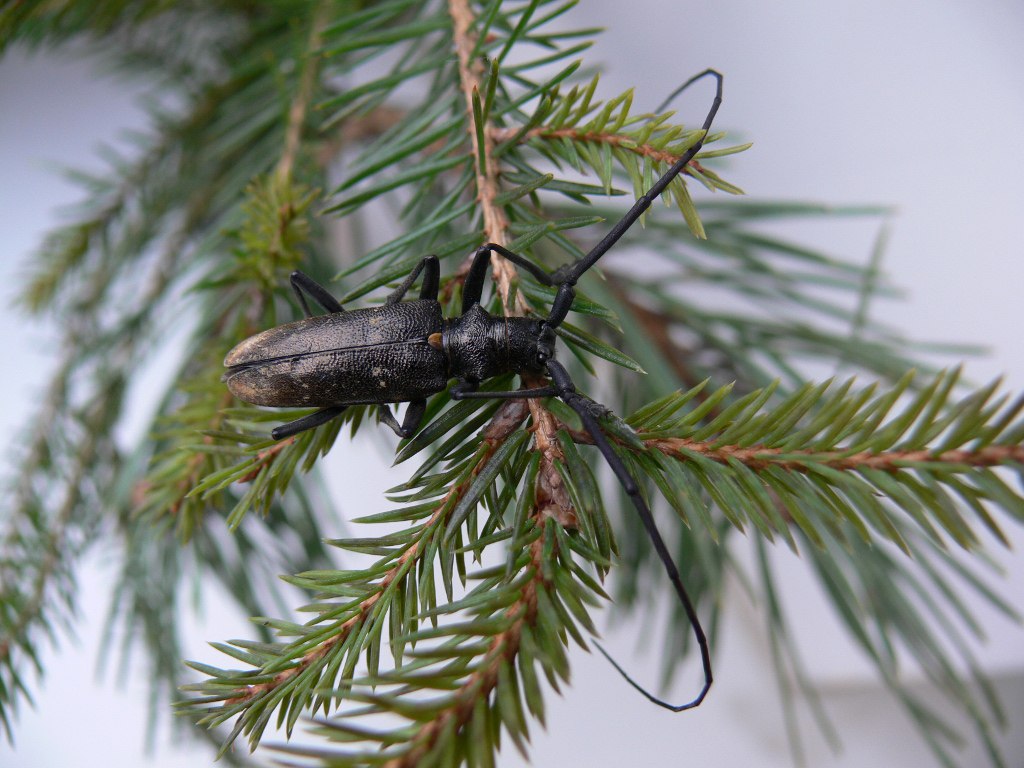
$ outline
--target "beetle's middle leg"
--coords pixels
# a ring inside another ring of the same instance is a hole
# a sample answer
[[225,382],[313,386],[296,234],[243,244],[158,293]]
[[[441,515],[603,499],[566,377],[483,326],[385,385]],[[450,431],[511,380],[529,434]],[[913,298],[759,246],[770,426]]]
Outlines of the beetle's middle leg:
[[409,438],[418,430],[426,410],[426,399],[420,399],[409,403],[406,413],[400,425],[395,418],[388,404],[379,405],[379,420],[393,430],[399,438]]
[[299,271],[294,271],[290,277],[290,282],[303,310],[305,317],[311,317],[312,313],[306,300],[306,294],[310,297],[329,313],[339,313],[344,311],[343,306],[322,286],[307,275]]

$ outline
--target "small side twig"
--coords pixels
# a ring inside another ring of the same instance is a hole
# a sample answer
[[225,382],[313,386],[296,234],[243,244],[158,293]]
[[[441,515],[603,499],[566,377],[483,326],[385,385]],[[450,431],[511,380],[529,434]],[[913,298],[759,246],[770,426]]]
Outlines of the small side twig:
[[688,452],[697,453],[704,457],[723,464],[737,461],[754,470],[775,466],[790,471],[806,471],[809,465],[824,466],[843,471],[866,469],[895,472],[920,463],[958,464],[975,467],[991,467],[1009,463],[1024,464],[1024,445],[990,445],[977,450],[951,450],[937,453],[928,450],[868,452],[864,451],[852,454],[840,451],[819,452],[786,450],[755,446],[744,447],[729,445],[722,445],[679,438],[644,441],[647,446],[675,458],[686,460]]
[[[603,144],[622,149],[642,157],[651,159],[669,166],[678,161],[681,155],[675,154],[646,143],[637,143],[634,138],[620,134],[582,131],[572,128],[556,128],[541,125],[528,131],[519,138],[522,143],[534,137],[549,140],[569,139],[574,142]],[[492,141],[499,143],[517,136],[518,130],[512,127],[493,127],[489,134]],[[692,176],[691,169],[702,174],[705,170],[698,160],[692,159],[682,173]]]
[[423,527],[423,532],[398,558],[394,564],[381,577],[372,593],[362,600],[356,612],[331,632],[330,636],[305,653],[294,665],[284,669],[267,682],[238,688],[235,696],[225,701],[224,707],[244,704],[272,692],[327,656],[335,648],[344,642],[351,632],[362,624],[392,584],[410,570],[421,556],[432,531],[446,522],[448,512],[454,508],[453,504],[468,490],[475,478],[506,439],[520,427],[528,412],[523,400],[509,400],[502,404],[481,434],[487,447],[463,483],[453,486],[437,503],[433,513]]

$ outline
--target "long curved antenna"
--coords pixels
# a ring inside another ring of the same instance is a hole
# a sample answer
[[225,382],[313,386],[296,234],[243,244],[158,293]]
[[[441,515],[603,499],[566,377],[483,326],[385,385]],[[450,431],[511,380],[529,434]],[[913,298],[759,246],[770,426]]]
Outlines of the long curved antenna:
[[638,485],[606,438],[594,413],[595,407],[603,408],[590,399],[578,394],[566,369],[554,359],[547,362],[547,369],[558,393],[558,397],[578,414],[583,425],[631,500],[675,590],[678,599],[687,617],[699,648],[705,683],[695,698],[683,704],[675,705],[656,697],[631,678],[619,664],[598,644],[597,647],[629,684],[653,703],[672,711],[678,712],[696,707],[704,700],[713,682],[709,647],[706,636],[691,600],[682,582],[679,572],[655,523],[651,512],[642,496]]
[[558,268],[550,276],[552,283],[559,286],[546,322],[548,326],[557,327],[565,318],[571,308],[575,295],[574,286],[581,276],[595,264],[607,251],[611,249],[685,168],[701,149],[722,101],[723,85],[723,76],[714,69],[707,69],[691,78],[672,94],[672,98],[693,83],[705,77],[713,77],[717,81],[716,94],[702,126],[702,135],[652,186],[647,192],[637,199],[630,209],[589,252],[575,262]]
[[684,84],[683,88],[707,76],[713,77],[717,80],[716,96],[702,126],[703,135],[693,144],[647,192],[638,199],[631,208],[612,228],[598,244],[588,253],[563,274],[559,273],[556,278],[559,282],[573,284],[617,242],[661,194],[701,149],[722,101],[723,76],[714,69],[707,69],[692,78]]
[[[695,82],[707,75],[710,72],[715,72],[709,69],[690,78],[678,87],[661,102],[654,110],[656,114],[664,112],[673,100],[687,89]],[[704,131],[710,126],[706,125]]]

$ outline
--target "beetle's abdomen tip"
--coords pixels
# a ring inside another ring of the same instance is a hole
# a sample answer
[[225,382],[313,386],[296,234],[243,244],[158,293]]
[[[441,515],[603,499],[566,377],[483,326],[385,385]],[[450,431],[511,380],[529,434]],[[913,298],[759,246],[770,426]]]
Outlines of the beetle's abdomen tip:
[[[230,350],[225,357],[223,363],[225,367],[232,367],[245,362],[245,355],[248,339],[240,343]],[[225,376],[231,375],[229,371]]]
[[249,363],[259,362],[267,357],[266,343],[267,331],[246,338],[229,351],[224,359],[224,366],[232,367]]
[[257,405],[279,405],[272,392],[268,392],[260,372],[251,368],[240,368],[236,367],[228,371],[222,376],[222,380],[233,396],[244,402]]

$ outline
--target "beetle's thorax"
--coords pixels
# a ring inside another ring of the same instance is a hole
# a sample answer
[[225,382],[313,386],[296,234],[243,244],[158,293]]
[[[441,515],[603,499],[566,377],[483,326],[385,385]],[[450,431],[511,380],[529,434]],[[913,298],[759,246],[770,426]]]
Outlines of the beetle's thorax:
[[449,376],[468,381],[478,382],[504,373],[543,372],[543,365],[538,363],[537,354],[542,322],[533,319],[520,317],[493,317],[477,303],[462,315],[447,321],[442,340],[449,362]]

